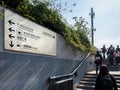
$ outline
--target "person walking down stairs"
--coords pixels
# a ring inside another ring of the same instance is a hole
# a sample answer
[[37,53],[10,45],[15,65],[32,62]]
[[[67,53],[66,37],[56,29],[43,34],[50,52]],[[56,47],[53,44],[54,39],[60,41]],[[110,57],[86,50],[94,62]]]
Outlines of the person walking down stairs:
[[100,71],[97,77],[95,85],[95,90],[118,90],[116,80],[110,73],[109,75],[109,71],[107,65],[102,65],[100,69]]

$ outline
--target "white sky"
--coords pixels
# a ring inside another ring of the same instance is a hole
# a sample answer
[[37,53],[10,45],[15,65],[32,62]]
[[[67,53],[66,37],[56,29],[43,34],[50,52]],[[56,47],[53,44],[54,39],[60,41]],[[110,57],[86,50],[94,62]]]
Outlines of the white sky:
[[115,47],[118,45],[120,45],[120,22],[119,24],[120,20],[120,0],[65,0],[69,3],[68,4],[76,3],[78,4],[74,7],[70,6],[72,7],[68,8],[73,10],[73,12],[72,13],[66,12],[67,13],[63,13],[63,16],[66,20],[67,18],[68,23],[71,24],[73,23],[73,21],[72,17],[76,17],[74,16],[80,17],[82,16],[88,23],[89,21],[89,26],[87,27],[92,28],[90,27],[91,25],[91,19],[89,14],[92,6],[95,13],[94,24],[95,29],[96,27],[96,31],[94,33],[94,45],[98,47],[99,48],[101,48],[105,43],[106,47],[109,47],[111,45],[113,45]]

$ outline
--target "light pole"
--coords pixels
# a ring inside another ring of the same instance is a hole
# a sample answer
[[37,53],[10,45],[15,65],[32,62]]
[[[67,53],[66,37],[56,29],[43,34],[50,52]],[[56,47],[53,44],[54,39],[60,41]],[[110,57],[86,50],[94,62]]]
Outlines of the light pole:
[[95,18],[95,12],[94,14],[93,8],[91,8],[91,12],[89,14],[91,17],[91,38],[92,36],[91,41],[93,46],[94,44],[94,30],[95,32],[93,21],[94,16]]

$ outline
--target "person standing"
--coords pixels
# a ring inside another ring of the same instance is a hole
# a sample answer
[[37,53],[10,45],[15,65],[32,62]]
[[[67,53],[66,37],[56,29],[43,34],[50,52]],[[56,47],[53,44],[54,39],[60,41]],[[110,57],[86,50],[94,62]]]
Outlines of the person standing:
[[115,50],[113,46],[111,44],[109,48],[108,47],[108,52],[107,52],[110,65],[113,65],[114,56],[114,52]]
[[116,50],[114,53],[115,58],[116,62],[116,65],[119,65],[120,61],[120,51]]
[[100,66],[101,68],[102,62],[102,58],[103,60],[102,56],[99,51],[97,51],[95,57],[96,70],[96,74],[98,74],[98,70]]
[[107,50],[104,44],[102,48],[101,48],[103,56],[104,60],[105,58],[105,54]]
[[119,51],[120,51],[119,45],[117,45],[116,50]]
[[119,65],[120,61],[120,49],[119,45],[117,45],[116,50],[114,54],[116,62],[116,65]]
[[102,65],[100,69],[100,71],[96,79],[95,88],[95,90],[118,90],[116,79],[110,74],[109,75],[109,71],[107,65]]

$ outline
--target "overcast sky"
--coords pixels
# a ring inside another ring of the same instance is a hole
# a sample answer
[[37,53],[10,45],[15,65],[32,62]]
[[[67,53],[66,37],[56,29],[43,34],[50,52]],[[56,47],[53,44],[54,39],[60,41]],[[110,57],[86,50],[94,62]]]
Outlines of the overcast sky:
[[70,6],[72,3],[76,3],[76,6],[74,7],[70,7],[73,11],[72,13],[66,12],[67,13],[63,13],[63,17],[67,19],[68,23],[72,24],[73,22],[72,17],[77,16],[77,17],[81,17],[82,16],[89,23],[88,27],[91,28],[90,26],[91,24],[91,19],[89,14],[90,12],[91,7],[93,7],[93,9],[95,13],[94,24],[95,29],[96,27],[96,31],[94,33],[94,45],[98,47],[99,48],[101,48],[105,43],[106,47],[109,47],[111,45],[113,45],[115,47],[118,45],[120,45],[120,0],[65,0],[69,2],[68,3]]

